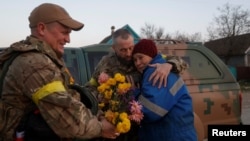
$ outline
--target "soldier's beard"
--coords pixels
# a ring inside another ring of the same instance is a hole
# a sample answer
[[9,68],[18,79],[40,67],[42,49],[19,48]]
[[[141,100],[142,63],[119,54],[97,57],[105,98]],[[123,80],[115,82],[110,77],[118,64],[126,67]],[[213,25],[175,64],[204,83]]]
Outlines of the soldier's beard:
[[132,59],[130,60],[125,59],[120,57],[117,55],[118,60],[123,64],[127,66],[129,66],[133,65],[133,60]]

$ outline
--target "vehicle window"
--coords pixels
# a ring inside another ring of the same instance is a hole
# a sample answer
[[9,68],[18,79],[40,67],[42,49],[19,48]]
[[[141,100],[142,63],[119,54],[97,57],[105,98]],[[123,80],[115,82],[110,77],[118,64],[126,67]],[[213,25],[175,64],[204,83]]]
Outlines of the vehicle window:
[[107,54],[107,52],[89,52],[87,56],[88,56],[89,63],[90,69],[90,73],[92,74],[95,68],[95,65],[96,67],[99,61],[100,61],[103,56]]
[[183,74],[183,78],[186,80],[193,79],[193,80],[212,79],[217,79],[221,77],[221,70],[218,70],[219,67],[212,63],[213,62],[212,58],[208,58],[206,54],[204,54],[198,50],[186,49],[178,49],[168,48],[166,51],[164,48],[160,50],[160,52],[167,55],[180,56],[189,66],[189,67]]
[[200,52],[199,52],[196,50],[178,50],[178,53],[176,53],[181,55],[184,61],[185,60],[188,64],[189,66],[188,71],[193,73],[188,73],[193,75],[191,76],[194,77],[197,79],[211,79],[220,77],[221,74],[220,73],[216,66],[212,63],[211,59],[206,56]]

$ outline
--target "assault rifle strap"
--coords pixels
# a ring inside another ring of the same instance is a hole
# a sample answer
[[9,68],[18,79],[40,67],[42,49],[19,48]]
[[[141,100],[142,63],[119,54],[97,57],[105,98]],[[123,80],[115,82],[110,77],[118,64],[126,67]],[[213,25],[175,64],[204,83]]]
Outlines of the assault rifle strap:
[[12,56],[4,62],[4,63],[1,70],[0,77],[0,99],[2,95],[2,90],[3,86],[4,78],[9,68],[9,67],[13,61],[20,53],[21,52],[13,52]]

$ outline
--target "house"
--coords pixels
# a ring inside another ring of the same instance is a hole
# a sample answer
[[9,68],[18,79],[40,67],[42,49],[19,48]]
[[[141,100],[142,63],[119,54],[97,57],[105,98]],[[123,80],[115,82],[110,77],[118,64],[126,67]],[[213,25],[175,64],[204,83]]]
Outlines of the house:
[[204,43],[205,46],[210,49],[223,60],[225,64],[229,67],[232,72],[236,77],[237,80],[250,80],[250,33],[246,34],[244,34],[233,37],[229,37],[215,40]]
[[229,37],[215,40],[204,43],[205,46],[211,50],[223,60],[228,66],[232,66],[236,67],[240,66],[249,67],[250,65],[250,33],[246,34],[244,34],[233,37]]
[[[134,38],[134,42],[137,43],[140,39],[139,35],[127,24],[124,26],[120,28],[127,29],[132,34]],[[112,34],[115,30],[115,28],[113,25],[111,28],[111,34],[103,39],[100,43],[101,45],[103,43],[108,44],[112,44]]]

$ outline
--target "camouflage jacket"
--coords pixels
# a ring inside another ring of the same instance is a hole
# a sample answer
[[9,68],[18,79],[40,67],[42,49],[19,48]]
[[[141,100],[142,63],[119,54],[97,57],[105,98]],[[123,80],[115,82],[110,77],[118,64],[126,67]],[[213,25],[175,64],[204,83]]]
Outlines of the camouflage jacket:
[[67,87],[70,82],[70,75],[65,66],[63,59],[57,57],[55,53],[51,48],[51,47],[35,38],[30,36],[26,40],[15,43],[5,50],[0,55],[0,65],[3,65],[4,61],[14,52],[24,52],[17,56],[10,66],[8,71],[4,79],[2,95],[0,107],[0,123],[8,123],[2,128],[0,124],[0,138],[2,137],[6,141],[13,141],[14,132],[26,108],[35,103],[39,110],[42,116],[55,133],[60,137],[69,140],[76,138],[88,138],[99,137],[101,133],[101,124],[98,120],[97,117],[92,115],[90,110],[85,107],[79,100],[79,93]]

